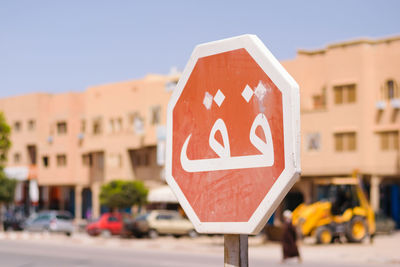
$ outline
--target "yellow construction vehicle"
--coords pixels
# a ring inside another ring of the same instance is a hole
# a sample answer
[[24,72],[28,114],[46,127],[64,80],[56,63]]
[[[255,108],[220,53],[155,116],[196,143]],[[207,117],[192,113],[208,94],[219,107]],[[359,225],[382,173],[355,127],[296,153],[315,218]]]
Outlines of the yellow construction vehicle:
[[336,238],[346,237],[349,242],[360,242],[368,236],[372,239],[375,232],[375,222],[374,213],[367,200],[357,178],[350,177],[348,178],[340,178],[320,179],[316,182],[317,186],[317,193],[319,201],[309,205],[303,204],[299,205],[293,212],[292,217],[292,222],[299,230],[303,236],[312,236],[316,238],[317,243],[327,244],[332,242]]

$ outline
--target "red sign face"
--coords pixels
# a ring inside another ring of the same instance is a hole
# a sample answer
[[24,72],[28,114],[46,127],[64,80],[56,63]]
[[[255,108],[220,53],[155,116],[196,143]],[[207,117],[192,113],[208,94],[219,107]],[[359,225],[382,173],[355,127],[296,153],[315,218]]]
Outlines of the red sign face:
[[171,97],[167,112],[166,165],[166,179],[186,213],[198,232],[208,233],[254,234],[258,233],[300,175],[300,134],[299,89],[297,84],[255,35],[245,35],[236,37],[200,45],[196,47]]
[[247,222],[265,197],[285,167],[284,148],[282,93],[246,50],[243,48],[204,57],[198,59],[173,109],[172,164],[172,175],[197,216],[201,222]]

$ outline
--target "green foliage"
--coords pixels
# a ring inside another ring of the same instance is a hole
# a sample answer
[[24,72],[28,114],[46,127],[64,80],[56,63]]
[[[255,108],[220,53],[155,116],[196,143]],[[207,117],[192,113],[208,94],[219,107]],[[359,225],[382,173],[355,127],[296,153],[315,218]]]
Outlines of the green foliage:
[[0,171],[0,203],[10,203],[14,201],[14,195],[17,182],[15,179],[11,179],[7,178],[4,174],[4,172]]
[[135,205],[141,205],[145,204],[148,192],[148,190],[145,186],[142,181],[134,181],[114,180],[102,186],[100,194],[100,200],[101,204],[113,209],[116,208],[129,208]]
[[7,153],[11,145],[10,137],[11,129],[9,125],[7,123],[4,115],[3,112],[0,112],[0,170],[2,170],[7,160]]
[[10,137],[11,129],[7,123],[3,113],[0,111],[0,205],[4,203],[9,203],[14,201],[15,188],[17,183],[17,181],[13,179],[8,179],[4,173],[3,169],[7,160],[7,153],[11,145]]

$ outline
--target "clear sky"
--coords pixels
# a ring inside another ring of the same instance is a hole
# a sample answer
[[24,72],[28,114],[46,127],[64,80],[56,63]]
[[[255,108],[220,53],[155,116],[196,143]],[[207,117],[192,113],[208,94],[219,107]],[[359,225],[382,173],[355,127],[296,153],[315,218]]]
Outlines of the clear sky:
[[273,1],[193,1],[189,0],[175,1],[81,0],[56,1],[30,0],[22,1],[0,0],[0,97],[22,94],[32,92],[49,92],[84,91],[88,86],[140,78],[149,73],[167,74],[173,66],[183,69],[195,45],[206,42],[248,33],[256,34],[279,60],[294,58],[298,49],[312,49],[323,48],[329,43],[354,39],[363,37],[380,38],[400,35],[400,1],[394,0],[320,1],[322,0],[298,1],[277,0]]

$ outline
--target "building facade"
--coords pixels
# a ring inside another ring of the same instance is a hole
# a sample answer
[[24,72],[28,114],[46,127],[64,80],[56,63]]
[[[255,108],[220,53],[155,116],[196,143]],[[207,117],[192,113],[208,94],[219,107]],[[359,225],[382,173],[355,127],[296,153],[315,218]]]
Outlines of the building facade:
[[[39,196],[37,205],[41,208],[68,209],[79,218],[98,215],[101,209],[98,197],[101,185],[113,179],[139,179],[144,181],[148,187],[155,188],[164,184],[163,173],[165,137],[166,109],[171,92],[179,77],[175,75],[148,75],[142,79],[91,87],[80,93],[50,94],[32,94],[1,99],[0,106],[12,128],[12,147],[9,153],[8,172],[22,181],[19,197],[21,203],[29,203],[29,181],[37,181]],[[286,208],[297,205],[300,201],[311,202],[316,198],[315,182],[321,178],[352,176],[357,173],[368,190],[371,203],[376,211],[381,210],[395,219],[400,226],[400,50],[400,37],[375,40],[366,39],[332,44],[323,49],[310,51],[300,50],[294,59],[281,62],[300,85],[301,101],[301,126],[302,140],[301,149],[302,177],[286,198]]]
[[400,153],[399,149],[400,137],[400,37],[378,40],[359,40],[333,44],[321,50],[299,51],[295,59],[282,62],[284,66],[300,85],[301,95],[302,177],[297,186],[302,193],[306,202],[311,202],[315,196],[315,182],[317,178],[352,176],[356,173],[362,180],[369,193],[370,202],[375,211],[381,210],[395,219],[400,227]]
[[19,180],[16,199],[17,204],[27,207],[34,206],[38,209],[56,209],[69,210],[78,218],[97,217],[101,210],[99,195],[101,185],[114,179],[142,179],[149,188],[157,187],[165,184],[163,173],[163,156],[162,151],[165,141],[166,106],[170,95],[178,79],[177,75],[149,75],[140,80],[116,83],[92,87],[81,93],[49,94],[31,94],[0,99],[0,107],[12,129],[11,140],[13,144],[8,155],[7,175]]

